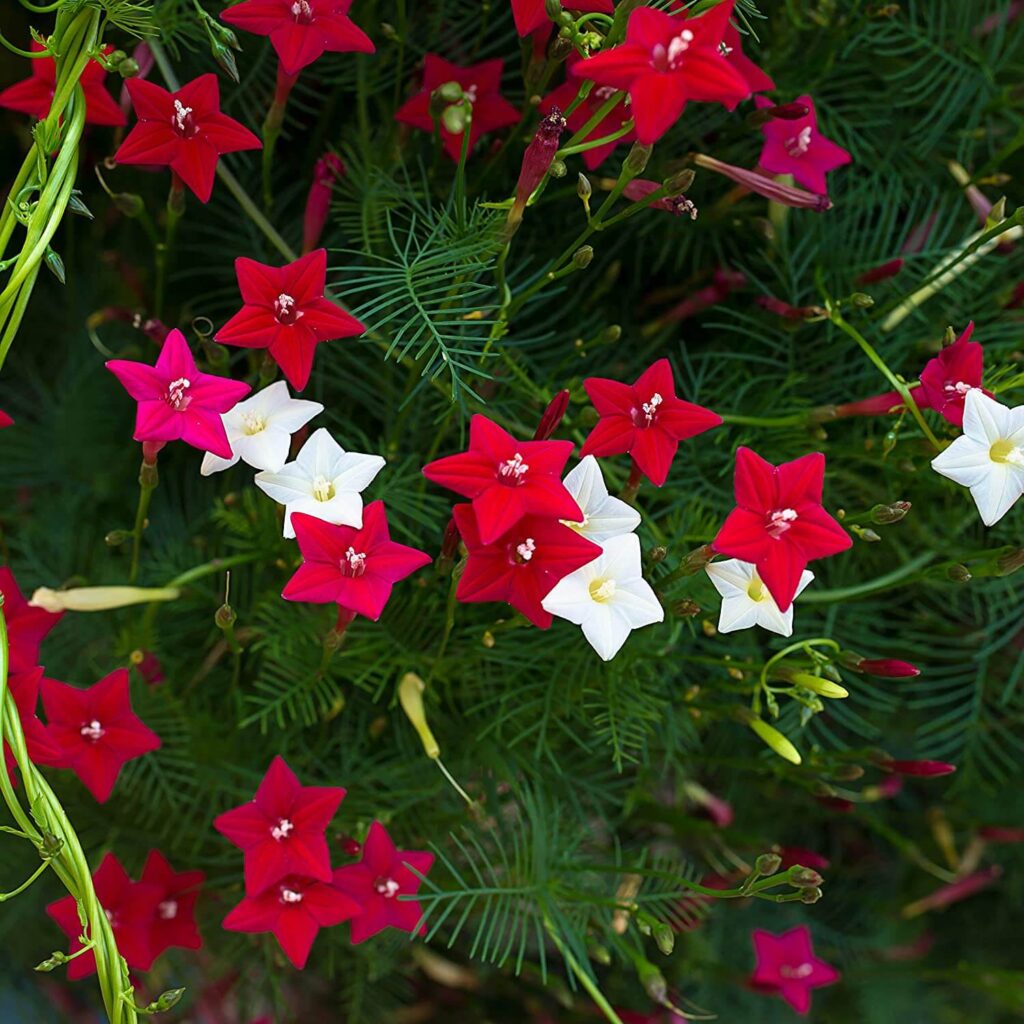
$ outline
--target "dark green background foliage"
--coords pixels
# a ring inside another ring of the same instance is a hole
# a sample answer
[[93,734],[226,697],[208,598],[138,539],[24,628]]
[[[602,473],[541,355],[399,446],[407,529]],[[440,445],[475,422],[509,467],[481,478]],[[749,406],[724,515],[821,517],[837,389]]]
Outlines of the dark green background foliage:
[[[153,690],[134,678],[136,710],[164,738],[162,750],[127,766],[110,803],[100,808],[69,773],[50,773],[95,863],[110,848],[134,871],[155,844],[180,868],[203,867],[202,955],[164,956],[152,974],[154,990],[185,983],[193,999],[207,982],[240,972],[235,994],[251,1017],[276,1005],[281,1020],[594,1020],[550,941],[541,941],[545,919],[579,959],[604,946],[612,963],[591,967],[613,1004],[650,1010],[637,963],[655,962],[679,996],[732,1022],[791,1020],[783,1002],[749,992],[750,930],[810,923],[819,954],[843,970],[843,984],[817,993],[812,1019],[838,1024],[998,1022],[1024,1013],[1020,965],[1021,847],[991,846],[983,861],[1004,867],[999,886],[943,912],[905,921],[899,909],[941,884],[918,861],[945,863],[932,826],[942,816],[962,850],[979,825],[1020,824],[1024,649],[1019,602],[1024,575],[984,575],[998,554],[1021,543],[1019,506],[994,529],[983,529],[966,493],[929,470],[929,449],[908,416],[892,445],[887,419],[844,420],[813,427],[729,424],[682,446],[665,488],[641,487],[642,545],[669,549],[653,580],[713,535],[731,503],[732,451],[745,443],[776,463],[818,449],[827,455],[826,506],[852,515],[900,498],[914,503],[908,518],[815,568],[818,580],[797,607],[795,638],[827,636],[867,656],[905,657],[923,669],[916,680],[845,676],[851,696],[803,726],[792,701],[778,723],[806,754],[799,769],[778,759],[735,719],[763,662],[785,642],[761,631],[709,637],[718,601],[703,574],[676,583],[669,603],[691,598],[704,611],[634,633],[617,659],[604,666],[570,623],[528,629],[501,605],[459,605],[450,644],[438,660],[449,580],[431,566],[399,586],[380,623],[357,620],[326,672],[318,671],[332,609],[283,603],[279,594],[299,556],[245,466],[204,480],[195,451],[173,445],[162,454],[140,581],[155,586],[218,555],[253,555],[230,579],[244,653],[234,660],[213,621],[225,580],[209,575],[171,606],[66,617],[42,648],[49,675],[87,685],[146,648],[161,658],[168,681]],[[581,442],[588,429],[584,376],[631,380],[657,356],[671,358],[682,395],[730,416],[770,419],[882,392],[888,385],[855,344],[827,322],[788,323],[756,306],[759,294],[806,306],[852,293],[856,275],[897,255],[912,228],[934,215],[934,229],[897,278],[869,288],[877,306],[848,314],[896,372],[914,378],[947,328],[975,320],[990,388],[1018,373],[1021,315],[1003,306],[1024,271],[1024,246],[989,255],[888,333],[876,312],[910,289],[978,227],[946,163],[957,159],[1012,209],[1020,198],[1024,41],[1019,22],[979,36],[975,26],[1008,0],[908,0],[892,5],[844,0],[763,0],[745,49],[775,77],[781,102],[812,93],[826,134],[850,150],[854,164],[831,175],[831,212],[773,211],[757,196],[724,202],[731,183],[702,171],[689,194],[702,212],[696,223],[651,211],[595,236],[591,267],[537,293],[485,355],[498,298],[494,272],[503,213],[476,204],[509,196],[533,122],[528,120],[495,152],[487,142],[468,164],[465,204],[452,198],[453,164],[435,155],[428,134],[402,132],[392,118],[427,50],[461,63],[504,57],[506,96],[523,104],[522,52],[505,0],[357,0],[352,15],[378,43],[375,57],[327,56],[300,78],[277,151],[272,221],[295,247],[313,161],[330,147],[347,163],[326,234],[332,288],[370,327],[366,337],[321,346],[307,396],[327,406],[319,419],[347,449],[384,453],[389,463],[367,495],[386,500],[395,537],[437,554],[451,501],[418,473],[425,460],[464,447],[469,416],[481,410],[525,438],[558,388],[573,390],[561,436]],[[105,322],[91,340],[85,320],[106,306],[152,315],[153,253],[139,223],[119,215],[87,165],[79,183],[96,220],[69,217],[58,240],[68,283],[41,282],[0,386],[0,403],[19,423],[0,436],[0,553],[24,586],[124,582],[128,550],[105,545],[107,531],[132,525],[139,449],[130,439],[134,406],[102,364],[107,353],[153,361],[156,347],[126,323]],[[241,894],[241,857],[210,826],[214,814],[249,797],[274,753],[282,753],[307,784],[343,784],[349,791],[332,831],[333,849],[380,817],[405,847],[437,846],[429,949],[466,967],[467,988],[444,989],[397,932],[352,949],[344,927],[322,932],[304,976],[285,966],[272,940],[224,933],[219,920]],[[684,878],[731,870],[777,843],[810,847],[832,860],[818,905],[717,902],[666,958],[633,926],[621,937],[610,929],[620,866],[656,868],[638,897],[654,918],[675,920]],[[164,318],[196,340],[195,317],[222,324],[240,305],[231,261],[240,255],[282,262],[221,186],[207,208],[190,199],[174,254]],[[572,156],[515,237],[508,263],[513,295],[527,288],[584,225]],[[661,180],[695,150],[753,167],[761,134],[738,112],[696,103],[656,148],[645,176]],[[814,798],[825,783],[857,791],[883,778],[871,766],[860,783],[834,782],[835,761],[869,748],[957,763],[955,776],[907,784],[899,795],[838,814]],[[0,912],[6,985],[30,991],[29,968],[64,941],[42,912],[59,887],[47,876]],[[475,818],[429,761],[395,699],[397,680],[410,669],[429,679],[427,711],[449,769],[485,806]],[[240,88],[221,80],[225,109],[257,131],[273,84],[274,58],[265,40],[245,36]],[[190,1],[159,0],[155,22],[181,79],[215,69]],[[746,274],[748,285],[695,319],[659,326],[659,316],[725,265]],[[113,191],[139,192],[161,217],[168,176],[126,167],[103,172]],[[720,832],[684,798],[684,782],[695,780],[734,804],[735,824]],[[32,860],[13,839],[3,843],[3,888],[13,888]],[[245,153],[225,161],[257,197],[259,156]],[[86,135],[88,165],[114,151],[109,129]],[[894,961],[885,950],[933,938],[922,959]],[[3,115],[11,151],[20,148],[24,118]],[[603,460],[612,487],[626,483],[627,459]],[[5,81],[25,76],[25,62],[5,56]],[[231,350],[233,374],[251,374],[246,352]],[[972,581],[952,582],[948,565],[969,562]],[[42,1003],[19,1019],[58,1020]],[[591,180],[617,174],[624,149]]]

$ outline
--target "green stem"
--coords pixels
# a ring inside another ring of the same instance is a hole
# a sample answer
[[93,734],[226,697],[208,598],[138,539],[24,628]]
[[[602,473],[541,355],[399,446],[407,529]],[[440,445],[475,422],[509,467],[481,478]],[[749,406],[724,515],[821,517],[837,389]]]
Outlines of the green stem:
[[153,492],[156,488],[158,483],[156,465],[143,461],[139,476],[140,490],[134,525],[132,532],[132,549],[129,576],[129,584],[135,584],[138,575],[142,536],[146,526],[147,515]]
[[593,1001],[611,1024],[623,1024],[622,1020],[603,994],[591,976],[579,963],[558,934],[553,924],[549,918],[545,918],[545,927],[554,944],[574,974]]
[[15,889],[6,893],[0,893],[0,903],[4,902],[20,894],[30,887],[34,882],[50,865],[49,860],[44,860],[28,879]]

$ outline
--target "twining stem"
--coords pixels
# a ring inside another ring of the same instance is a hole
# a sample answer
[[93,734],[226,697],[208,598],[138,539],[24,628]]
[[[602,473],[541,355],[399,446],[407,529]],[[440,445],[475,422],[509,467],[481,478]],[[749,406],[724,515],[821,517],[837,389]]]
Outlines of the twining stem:
[[623,1024],[622,1020],[608,1001],[588,972],[582,967],[558,934],[556,929],[549,918],[545,918],[545,927],[554,944],[574,974],[600,1011],[611,1024]]

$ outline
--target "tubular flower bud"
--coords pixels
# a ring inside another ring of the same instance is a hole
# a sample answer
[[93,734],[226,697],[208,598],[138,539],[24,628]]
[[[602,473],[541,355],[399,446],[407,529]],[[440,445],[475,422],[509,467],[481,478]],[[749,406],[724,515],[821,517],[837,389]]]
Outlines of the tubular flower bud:
[[772,178],[753,171],[725,163],[704,154],[696,154],[693,159],[698,166],[722,175],[754,192],[780,204],[795,208],[809,209],[818,212],[830,210],[833,204],[828,197],[781,184]]
[[785,319],[794,320],[806,320],[825,317],[827,313],[823,307],[813,305],[801,307],[794,306],[772,296],[757,296],[754,301],[761,307]]
[[901,521],[910,511],[912,504],[907,501],[899,501],[889,504],[876,504],[871,510],[871,521],[876,524],[887,525]]
[[861,659],[858,664],[849,666],[855,670],[863,673],[880,677],[893,678],[913,677],[920,674],[920,670],[910,663],[895,659]]
[[957,769],[955,765],[938,761],[922,760],[909,760],[881,759],[876,762],[879,768],[893,774],[918,777],[932,777],[953,774]]
[[824,678],[806,673],[794,673],[789,678],[795,684],[826,698],[841,699],[848,697],[849,693],[845,688]]
[[1002,868],[997,865],[992,865],[937,889],[927,896],[905,906],[901,911],[902,917],[911,918],[931,910],[943,908],[967,898],[993,885],[1002,874]]
[[777,755],[793,764],[798,765],[802,762],[802,757],[791,741],[777,729],[754,715],[746,719],[746,723],[753,732]]
[[905,262],[901,256],[861,273],[854,280],[857,285],[867,285],[879,282],[897,275],[902,269]]
[[318,159],[314,168],[313,179],[306,201],[303,226],[303,254],[309,253],[317,247],[329,214],[332,195],[335,184],[345,175],[345,164],[335,153],[326,153]]
[[530,196],[543,180],[554,160],[560,138],[566,127],[566,119],[558,108],[554,107],[540,122],[533,138],[525,151],[517,184],[514,204],[509,213],[508,222],[509,226],[516,225],[521,221],[526,204]]
[[33,594],[29,604],[53,613],[68,611],[95,612],[158,601],[173,601],[181,595],[178,588],[144,588],[128,586],[99,586],[97,587],[71,588],[66,590],[53,590],[49,588],[38,588]]
[[560,424],[568,407],[570,396],[569,390],[565,389],[556,394],[545,409],[533,439],[540,441],[548,440],[553,434]]
[[415,673],[408,672],[402,678],[399,684],[399,700],[403,710],[419,736],[425,752],[429,759],[436,760],[440,757],[440,748],[427,722],[422,694],[425,688],[425,682]]

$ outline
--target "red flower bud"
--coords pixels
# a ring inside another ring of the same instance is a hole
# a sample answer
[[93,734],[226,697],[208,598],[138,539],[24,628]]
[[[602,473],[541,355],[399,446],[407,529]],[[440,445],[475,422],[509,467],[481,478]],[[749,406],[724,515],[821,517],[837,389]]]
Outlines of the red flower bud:
[[557,107],[552,107],[549,113],[540,121],[534,136],[525,152],[516,188],[515,202],[509,214],[508,221],[509,225],[517,225],[521,220],[526,203],[533,191],[539,186],[552,163],[558,148],[559,140],[568,122]]
[[826,312],[822,307],[813,305],[802,307],[796,307],[774,297],[762,295],[755,298],[755,302],[763,308],[785,319],[796,320],[803,320],[825,316]]
[[1000,826],[987,826],[979,829],[978,836],[988,842],[1003,843],[1024,843],[1024,828]]
[[157,685],[165,681],[165,677],[161,662],[153,652],[146,650],[137,650],[132,652],[130,660],[145,682],[151,686]]
[[903,399],[897,391],[891,391],[880,395],[840,405],[834,407],[834,413],[837,418],[860,416],[888,415],[903,408]]
[[902,270],[905,261],[901,256],[868,270],[859,275],[855,279],[855,283],[859,285],[866,285],[879,282],[895,276]]
[[542,441],[550,438],[561,423],[569,403],[570,394],[569,390],[562,390],[556,394],[545,409],[533,439]]
[[877,762],[879,768],[892,773],[901,775],[923,777],[941,776],[951,774],[957,770],[955,765],[938,761],[922,760],[904,760],[884,759]]
[[907,662],[894,659],[862,659],[850,667],[857,671],[874,676],[893,678],[913,677],[920,674],[920,670],[915,666]]
[[780,871],[796,865],[802,866],[820,871],[830,868],[830,860],[810,850],[794,846],[786,846],[778,849],[778,854],[781,860]]
[[305,255],[317,247],[329,214],[332,194],[335,184],[345,173],[344,163],[336,154],[328,152],[318,159],[314,168],[313,179],[307,198],[304,215],[302,251]]
[[699,290],[669,310],[662,319],[666,321],[683,321],[723,301],[733,291],[743,286],[747,282],[744,274],[725,267],[717,267],[713,276],[713,283]]
[[809,107],[805,104],[796,102],[786,104],[778,105],[769,108],[765,108],[764,112],[771,118],[787,120],[799,120],[805,117],[809,114]]
[[453,560],[457,552],[460,539],[460,534],[454,518],[451,518],[446,527],[443,537],[439,559],[440,563]]
[[1024,281],[1017,283],[1012,293],[1010,299],[1006,304],[1005,308],[1012,309],[1019,308],[1024,305]]

